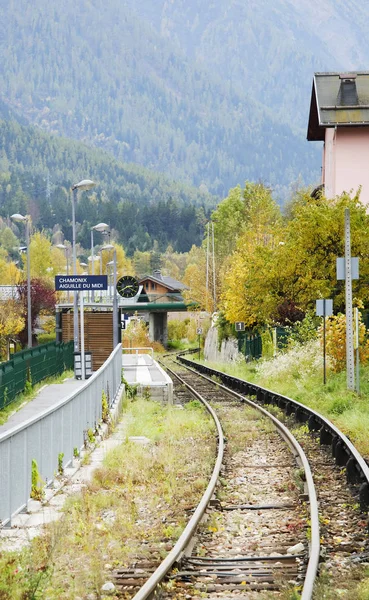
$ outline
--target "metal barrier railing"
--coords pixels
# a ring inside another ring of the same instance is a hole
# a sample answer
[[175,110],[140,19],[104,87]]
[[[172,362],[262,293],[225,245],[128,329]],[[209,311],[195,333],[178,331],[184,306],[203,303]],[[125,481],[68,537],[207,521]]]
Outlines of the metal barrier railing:
[[37,462],[39,474],[46,486],[51,483],[58,468],[58,455],[64,453],[64,464],[67,465],[72,461],[75,447],[80,450],[83,446],[89,429],[95,430],[102,416],[102,391],[106,393],[110,407],[113,405],[121,386],[122,350],[119,343],[100,369],[93,374],[80,388],[33,418],[0,434],[0,525],[11,525],[11,518],[26,508],[31,492],[31,475],[32,459]]

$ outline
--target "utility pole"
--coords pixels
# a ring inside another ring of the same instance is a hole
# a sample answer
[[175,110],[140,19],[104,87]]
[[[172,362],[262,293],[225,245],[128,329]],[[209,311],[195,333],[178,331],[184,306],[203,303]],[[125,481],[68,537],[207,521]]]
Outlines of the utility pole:
[[351,251],[350,220],[350,211],[347,207],[345,210],[345,288],[346,314],[346,359],[347,381],[347,389],[351,390],[355,389],[354,356],[353,339],[353,318],[352,295],[352,274]]
[[215,247],[214,240],[214,222],[212,222],[212,252],[213,272],[213,304],[214,302],[213,308],[213,312],[217,311],[216,310],[216,282],[215,261],[215,250],[214,245]]
[[208,305],[209,285],[209,221],[207,224],[207,242],[206,263],[206,312],[208,309]]

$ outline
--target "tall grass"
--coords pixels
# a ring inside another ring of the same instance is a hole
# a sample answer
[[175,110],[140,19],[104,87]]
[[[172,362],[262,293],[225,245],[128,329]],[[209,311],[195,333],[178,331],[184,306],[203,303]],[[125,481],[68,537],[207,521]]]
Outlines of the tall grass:
[[321,346],[317,340],[313,340],[304,345],[298,346],[279,354],[274,358],[246,363],[242,361],[231,364],[223,364],[206,362],[207,366],[220,370],[280,393],[300,402],[312,408],[328,418],[342,431],[347,435],[364,456],[369,456],[369,439],[367,433],[369,429],[369,365],[360,367],[360,395],[347,389],[346,372],[334,373],[327,362],[327,384],[323,384],[323,359]]
[[[101,586],[111,579],[111,572],[114,568],[135,562],[138,556],[150,558],[159,550],[165,555],[174,544],[184,527],[187,513],[199,501],[211,473],[216,445],[213,422],[198,402],[183,410],[142,399],[137,399],[128,403],[124,418],[124,428],[119,433],[122,442],[107,454],[101,467],[97,469],[91,482],[87,483],[82,492],[69,499],[63,507],[63,519],[45,527],[45,534],[35,539],[21,552],[6,552],[6,546],[0,547],[0,600],[21,600],[30,599],[67,600],[92,597],[102,599]],[[140,436],[143,443],[132,440],[132,436]]]

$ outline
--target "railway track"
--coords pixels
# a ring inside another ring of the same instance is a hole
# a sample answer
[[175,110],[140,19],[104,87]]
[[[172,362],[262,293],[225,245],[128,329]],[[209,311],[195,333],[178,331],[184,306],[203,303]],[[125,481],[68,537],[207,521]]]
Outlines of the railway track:
[[[193,513],[183,534],[163,562],[158,560],[142,561],[116,573],[116,583],[123,597],[143,600],[150,597],[171,598],[241,598],[253,599],[280,597],[281,590],[300,593],[303,600],[325,597],[319,593],[318,560],[334,581],[338,593],[349,589],[347,581],[353,579],[358,565],[369,562],[367,510],[369,502],[369,468],[350,441],[324,417],[291,399],[179,357],[182,366],[171,366],[175,384],[174,393],[177,402],[186,403],[195,396],[219,415],[227,436],[224,441],[221,425],[217,423],[218,455],[213,475],[202,501]],[[235,442],[233,433],[244,429],[246,434]],[[251,406],[251,397],[259,411],[259,417]],[[203,371],[202,378],[192,367]],[[279,422],[268,412],[278,414]],[[288,431],[293,432],[298,441]]]
[[[205,376],[215,378],[238,396],[241,402],[244,397],[250,398],[273,413],[278,412],[278,416],[298,438],[307,456],[313,472],[319,507],[320,528],[321,532],[320,571],[328,574],[338,592],[337,597],[347,591],[346,597],[354,600],[355,594],[350,592],[350,584],[363,575],[358,566],[369,563],[368,519],[369,499],[369,469],[366,460],[361,456],[348,438],[323,416],[294,400],[248,382],[211,369],[203,365],[196,365],[187,359],[179,357],[180,361],[189,367],[193,367]],[[318,579],[316,598],[325,597],[324,592],[320,596]]]
[[[247,591],[247,598],[257,598],[266,591],[278,598],[280,590],[287,587],[302,590],[302,599],[308,600],[311,596],[319,558],[319,524],[315,492],[308,462],[299,444],[284,425],[262,408],[256,409],[250,401],[242,402],[216,381],[202,378],[178,364],[172,372],[175,384],[174,395],[178,402],[184,403],[195,397],[202,401],[212,414],[216,423],[218,440],[218,455],[211,480],[201,502],[194,511],[185,530],[172,550],[158,567],[156,561],[141,561],[115,572],[115,582],[123,597],[137,600],[155,596],[165,598],[217,597],[239,597]],[[218,413],[227,433],[225,442],[222,429],[217,417]]]

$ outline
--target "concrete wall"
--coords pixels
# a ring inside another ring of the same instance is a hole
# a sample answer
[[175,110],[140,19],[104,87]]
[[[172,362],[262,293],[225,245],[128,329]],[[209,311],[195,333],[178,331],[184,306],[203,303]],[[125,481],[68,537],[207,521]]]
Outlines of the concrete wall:
[[325,135],[325,144],[323,158],[323,182],[325,185],[325,194],[329,199],[344,192],[351,192],[356,193],[359,187],[362,186],[360,197],[363,203],[369,205],[369,127],[341,127],[336,129],[327,127]]
[[218,331],[217,327],[211,327],[209,330],[205,340],[204,352],[204,356],[206,360],[217,362],[231,362],[239,359],[240,358],[244,359],[243,355],[238,352],[238,346],[236,338],[231,338],[227,340],[223,340],[219,351],[218,346]]
[[150,341],[158,341],[166,347],[168,340],[167,314],[168,313],[164,312],[156,313],[151,311],[149,314],[149,337]]

